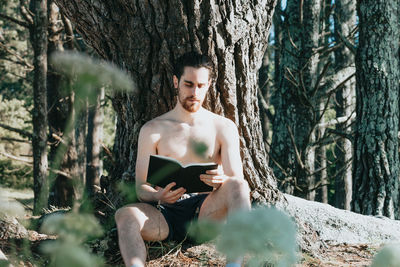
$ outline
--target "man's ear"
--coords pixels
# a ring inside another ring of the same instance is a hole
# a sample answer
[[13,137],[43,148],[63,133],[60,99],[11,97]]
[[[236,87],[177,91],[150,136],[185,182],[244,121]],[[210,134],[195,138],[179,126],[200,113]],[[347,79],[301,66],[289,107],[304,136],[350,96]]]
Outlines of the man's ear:
[[175,88],[177,89],[179,84],[179,80],[176,75],[173,75],[173,79],[174,87]]

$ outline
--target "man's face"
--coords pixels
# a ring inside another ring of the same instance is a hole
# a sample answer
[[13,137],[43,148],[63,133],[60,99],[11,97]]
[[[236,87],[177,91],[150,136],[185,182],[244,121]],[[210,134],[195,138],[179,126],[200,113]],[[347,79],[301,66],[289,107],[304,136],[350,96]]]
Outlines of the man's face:
[[197,112],[203,104],[206,94],[210,85],[209,74],[209,70],[203,67],[199,68],[185,67],[182,75],[179,82],[177,76],[173,76],[175,88],[178,88],[178,100],[184,109],[190,112]]

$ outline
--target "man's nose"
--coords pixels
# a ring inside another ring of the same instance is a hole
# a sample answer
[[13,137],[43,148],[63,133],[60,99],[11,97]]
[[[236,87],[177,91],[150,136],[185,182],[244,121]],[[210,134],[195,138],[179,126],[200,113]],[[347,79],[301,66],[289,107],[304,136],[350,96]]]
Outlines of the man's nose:
[[198,86],[197,86],[193,86],[192,89],[192,95],[196,96],[197,94],[198,96],[199,88]]

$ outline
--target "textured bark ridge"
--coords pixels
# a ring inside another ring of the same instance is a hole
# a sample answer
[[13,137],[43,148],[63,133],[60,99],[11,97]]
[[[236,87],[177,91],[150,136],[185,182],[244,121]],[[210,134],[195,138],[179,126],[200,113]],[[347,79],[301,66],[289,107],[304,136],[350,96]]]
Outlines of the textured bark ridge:
[[273,9],[275,4],[275,0],[253,1],[242,0],[236,1],[219,1],[215,0],[197,1],[179,1],[175,0],[161,1],[136,1],[122,0],[118,1],[56,0],[62,11],[73,22],[86,41],[104,58],[113,62],[130,73],[137,85],[137,94],[115,94],[113,103],[118,115],[116,141],[114,149],[117,164],[113,176],[118,179],[122,177],[129,179],[134,176],[137,140],[140,127],[147,121],[171,109],[175,103],[175,91],[172,85],[172,62],[185,52],[192,50],[201,52],[211,57],[216,69],[216,75],[205,105],[210,110],[228,117],[236,123],[240,132],[245,175],[253,191],[253,199],[261,202],[278,200],[279,196],[272,173],[268,167],[262,136],[257,99],[257,74],[267,42],[267,37],[271,24]]
[[355,147],[355,164],[353,200],[354,211],[369,215],[380,215],[399,219],[399,153],[398,148],[399,98],[399,82],[400,78],[399,63],[399,6],[397,1],[358,1],[359,29],[359,45],[356,57],[357,78],[357,86],[356,90],[357,100],[356,106],[357,116]]

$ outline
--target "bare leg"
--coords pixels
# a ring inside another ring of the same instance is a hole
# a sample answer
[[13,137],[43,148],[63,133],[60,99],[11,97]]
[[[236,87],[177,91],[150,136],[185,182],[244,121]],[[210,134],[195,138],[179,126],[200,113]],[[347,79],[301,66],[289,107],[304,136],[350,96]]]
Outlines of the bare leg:
[[250,191],[247,183],[245,180],[234,178],[230,178],[222,184],[220,188],[216,190],[209,194],[202,205],[200,211],[199,215],[199,219],[205,218],[217,220],[223,220],[230,213],[237,210],[250,210],[251,206],[250,201]]
[[[199,217],[200,220],[205,218],[210,219],[217,220],[221,220],[225,219],[228,214],[235,211],[240,210],[250,210],[251,206],[250,199],[250,191],[248,185],[246,181],[232,178],[224,182],[218,190],[212,192],[205,200],[200,210]],[[234,267],[241,266],[242,258],[237,258],[235,259],[227,259],[228,263],[226,266]]]
[[115,217],[117,225],[119,240],[119,245],[124,262],[126,266],[131,266],[136,263],[139,266],[145,266],[146,256],[146,248],[143,240],[150,241],[159,241],[167,238],[169,231],[168,225],[162,213],[152,206],[145,203],[137,203],[123,207],[116,212]]

